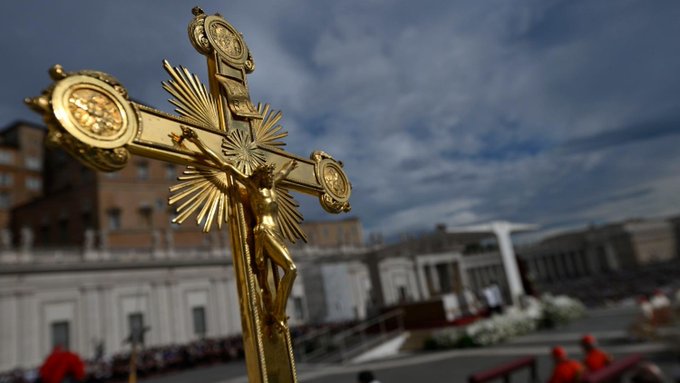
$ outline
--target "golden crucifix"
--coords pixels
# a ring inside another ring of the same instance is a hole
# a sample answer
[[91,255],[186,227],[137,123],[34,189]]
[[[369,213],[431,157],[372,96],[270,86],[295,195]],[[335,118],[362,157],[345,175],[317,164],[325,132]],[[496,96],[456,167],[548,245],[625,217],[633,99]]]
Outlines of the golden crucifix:
[[199,8],[194,8],[188,34],[192,45],[208,59],[209,88],[185,68],[174,68],[165,60],[164,67],[172,79],[162,84],[170,94],[178,116],[168,114],[129,100],[126,89],[111,75],[95,71],[67,72],[58,65],[49,70],[54,83],[38,97],[26,99],[28,105],[42,115],[48,127],[47,143],[63,148],[93,170],[114,171],[123,168],[131,154],[187,165],[179,183],[170,189],[169,204],[177,208],[175,222],[181,223],[194,214],[205,232],[228,222],[233,250],[233,260],[237,283],[248,374],[250,382],[293,382],[297,381],[286,313],[286,305],[297,271],[285,242],[306,238],[300,226],[302,216],[289,190],[318,196],[324,209],[332,213],[349,212],[350,184],[339,162],[320,150],[305,158],[283,151],[283,140],[287,135],[278,124],[282,113],[270,111],[268,105],[252,105],[245,76],[254,70],[254,61],[240,33],[219,15],[207,15]]

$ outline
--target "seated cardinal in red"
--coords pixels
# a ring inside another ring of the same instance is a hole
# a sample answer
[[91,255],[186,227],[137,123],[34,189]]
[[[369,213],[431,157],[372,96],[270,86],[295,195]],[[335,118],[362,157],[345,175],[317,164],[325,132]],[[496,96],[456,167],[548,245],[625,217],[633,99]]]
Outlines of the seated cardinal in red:
[[552,351],[552,356],[554,360],[555,364],[552,375],[548,383],[575,383],[579,382],[584,371],[583,365],[577,361],[568,359],[566,351],[561,347],[555,347]]

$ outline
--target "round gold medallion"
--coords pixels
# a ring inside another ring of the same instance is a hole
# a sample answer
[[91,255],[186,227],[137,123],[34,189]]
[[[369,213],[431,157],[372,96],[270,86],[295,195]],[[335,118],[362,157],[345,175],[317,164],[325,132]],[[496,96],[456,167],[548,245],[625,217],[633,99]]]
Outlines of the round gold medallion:
[[58,83],[52,95],[52,102],[55,115],[65,129],[72,135],[89,145],[100,148],[113,148],[125,145],[131,138],[137,129],[137,122],[134,110],[128,101],[110,85],[103,81],[89,76],[76,75],[66,78]]
[[331,160],[324,160],[320,165],[322,183],[325,190],[338,200],[343,201],[347,200],[349,198],[350,188],[347,178],[344,172],[336,162]]
[[220,17],[212,16],[207,16],[205,24],[206,35],[213,46],[223,58],[232,64],[239,66],[243,66],[247,58],[247,48],[240,35],[235,29]]

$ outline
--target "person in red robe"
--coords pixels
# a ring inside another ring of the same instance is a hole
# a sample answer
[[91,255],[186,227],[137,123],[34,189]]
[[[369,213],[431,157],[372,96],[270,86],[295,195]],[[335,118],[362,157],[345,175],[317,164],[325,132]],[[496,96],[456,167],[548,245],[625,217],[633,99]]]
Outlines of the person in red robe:
[[78,355],[66,350],[57,345],[46,359],[39,371],[40,378],[42,383],[67,383],[82,382],[85,377],[85,373],[84,364]]
[[612,361],[612,357],[597,347],[596,341],[593,335],[587,334],[581,339],[581,346],[585,354],[584,363],[589,372],[597,371],[609,365]]
[[585,369],[581,363],[577,361],[568,359],[566,351],[561,347],[556,347],[552,349],[552,356],[555,364],[549,383],[579,383]]

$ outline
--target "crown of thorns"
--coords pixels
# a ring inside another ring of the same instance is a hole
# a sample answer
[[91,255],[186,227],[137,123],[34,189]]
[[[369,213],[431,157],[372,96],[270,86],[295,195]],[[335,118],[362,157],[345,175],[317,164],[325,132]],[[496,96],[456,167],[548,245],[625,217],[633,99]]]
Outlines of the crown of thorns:
[[258,174],[266,173],[270,173],[274,171],[276,165],[272,164],[263,164],[258,166],[253,170],[253,175]]

